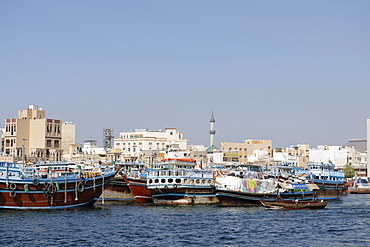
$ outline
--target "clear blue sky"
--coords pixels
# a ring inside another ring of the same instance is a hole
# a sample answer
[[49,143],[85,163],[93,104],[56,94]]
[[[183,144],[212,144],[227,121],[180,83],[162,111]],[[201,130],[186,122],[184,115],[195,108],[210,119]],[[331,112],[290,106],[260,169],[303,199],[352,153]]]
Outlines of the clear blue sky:
[[246,0],[236,1],[170,1],[7,1],[0,1],[0,83],[1,89],[0,126],[4,126],[4,118],[17,118],[17,111],[27,108],[29,104],[37,104],[46,110],[47,117],[71,121],[77,125],[77,142],[92,138],[102,143],[102,128],[114,128],[114,134],[135,128],[160,129],[175,126],[191,144],[209,144],[209,120],[213,109],[216,121],[216,146],[221,142],[242,142],[246,139],[272,139],[274,147],[284,147],[301,143],[339,145],[346,143],[348,139],[366,137],[366,121],[370,114],[370,1],[251,1]]

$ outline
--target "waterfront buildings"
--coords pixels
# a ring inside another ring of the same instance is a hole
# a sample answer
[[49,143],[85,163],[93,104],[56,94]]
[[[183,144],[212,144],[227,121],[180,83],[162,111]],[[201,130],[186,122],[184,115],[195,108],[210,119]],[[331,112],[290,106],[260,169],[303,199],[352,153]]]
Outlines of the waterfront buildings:
[[[167,128],[165,129],[156,130],[140,129],[136,129],[132,131],[120,132],[118,137],[114,137],[114,149],[120,149],[122,153],[122,160],[125,160],[125,157],[135,157],[139,158],[143,153],[143,151],[158,151],[152,154],[158,157],[160,153],[162,154],[167,152],[176,150],[179,151],[183,150],[184,152],[187,148],[187,144],[188,140],[184,138],[182,133],[178,132],[176,128]],[[164,158],[164,155],[161,156]]]
[[320,163],[329,164],[327,163],[335,164],[336,168],[343,168],[347,163],[347,150],[341,146],[320,145],[316,148],[314,148],[310,149],[309,154],[309,158],[310,162],[316,163]]
[[78,146],[76,143],[75,139],[76,125],[69,121],[68,121],[62,124],[62,131],[61,135],[62,137],[61,148],[63,151],[63,159],[66,160],[72,160],[74,152],[75,153],[76,153]]
[[363,138],[359,139],[352,139],[348,140],[347,144],[346,144],[343,146],[351,147],[355,148],[358,152],[365,153],[366,153],[367,149],[367,140],[366,138]]
[[12,161],[7,159],[3,161],[15,162],[21,160],[55,160],[57,161],[62,160],[62,149],[61,145],[62,139],[62,121],[57,119],[50,119],[45,117],[45,110],[43,110],[36,105],[31,105],[25,110],[18,110],[18,118],[6,119],[5,122],[4,147],[4,155],[8,157],[14,157]]
[[0,128],[0,155],[2,155],[4,146],[4,138],[5,128]]
[[279,162],[285,164],[297,167],[307,167],[307,165],[309,161],[309,152],[310,146],[307,144],[299,144],[297,145],[282,149],[283,148],[278,148],[274,149],[273,157],[275,162]]
[[273,154],[272,149],[272,140],[245,140],[245,142],[243,143],[221,142],[221,150],[225,151],[226,152],[234,151],[233,153],[237,152],[238,153],[238,157],[237,157],[239,162],[244,163],[250,162],[249,159],[251,159],[256,160],[253,157],[255,156],[253,152],[255,150],[265,150],[267,153],[268,158],[272,158]]

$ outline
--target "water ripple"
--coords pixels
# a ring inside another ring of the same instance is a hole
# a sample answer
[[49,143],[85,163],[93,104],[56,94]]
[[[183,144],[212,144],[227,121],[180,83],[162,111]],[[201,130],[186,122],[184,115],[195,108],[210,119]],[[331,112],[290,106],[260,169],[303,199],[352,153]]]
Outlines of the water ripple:
[[370,226],[370,195],[346,195],[342,200],[335,202],[330,202],[327,208],[322,210],[266,210],[262,207],[229,207],[215,206],[161,206],[118,203],[97,204],[92,208],[81,208],[61,210],[20,211],[1,210],[0,241],[0,246],[190,246],[320,246],[324,244],[328,246],[370,246],[370,240],[368,230]]

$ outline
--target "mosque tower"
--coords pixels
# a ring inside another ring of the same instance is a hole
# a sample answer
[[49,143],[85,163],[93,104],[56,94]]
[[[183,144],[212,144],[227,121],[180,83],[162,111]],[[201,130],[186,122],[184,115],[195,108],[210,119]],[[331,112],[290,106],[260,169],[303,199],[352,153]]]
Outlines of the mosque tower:
[[207,153],[214,153],[212,152],[216,149],[218,149],[215,145],[215,132],[216,134],[215,125],[215,120],[214,115],[212,110],[212,113],[210,121],[210,132],[209,130],[210,136],[210,146],[206,149]]

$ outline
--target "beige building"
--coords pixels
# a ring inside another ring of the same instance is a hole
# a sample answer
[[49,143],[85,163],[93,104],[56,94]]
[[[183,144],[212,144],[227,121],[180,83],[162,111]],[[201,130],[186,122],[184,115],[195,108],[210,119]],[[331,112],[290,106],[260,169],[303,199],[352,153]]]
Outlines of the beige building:
[[61,148],[63,151],[63,160],[66,160],[71,161],[73,157],[73,156],[77,151],[78,144],[75,143],[75,139],[76,125],[69,121],[68,121],[62,124],[62,139]]
[[221,142],[221,150],[226,151],[236,151],[238,152],[239,160],[240,163],[247,163],[248,161],[248,156],[252,156],[254,150],[266,150],[267,154],[269,158],[272,158],[272,140],[246,140],[245,139],[245,143],[241,143]]
[[60,161],[62,158],[62,150],[61,146],[62,138],[62,131],[61,120],[53,119],[49,119],[45,117],[45,110],[43,110],[36,105],[30,105],[28,109],[18,111],[18,118],[8,119],[5,120],[4,149],[4,155],[9,156],[18,157],[18,160],[43,161],[49,160],[52,161]]

